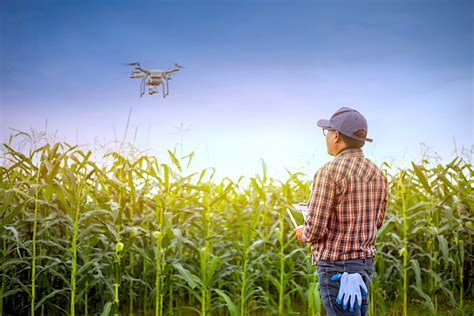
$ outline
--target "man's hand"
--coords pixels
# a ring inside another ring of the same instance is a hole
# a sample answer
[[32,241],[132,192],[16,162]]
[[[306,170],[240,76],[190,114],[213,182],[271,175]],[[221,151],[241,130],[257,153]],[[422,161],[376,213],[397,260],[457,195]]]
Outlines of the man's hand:
[[295,231],[296,238],[299,242],[303,243],[302,237],[304,226],[305,225],[300,225],[295,228],[294,229],[294,233]]
[[336,281],[341,278],[341,281],[339,291],[337,298],[337,304],[343,304],[343,309],[347,311],[347,306],[349,302],[350,312],[354,312],[354,306],[357,299],[359,311],[361,308],[362,300],[362,296],[367,296],[368,292],[367,288],[360,274],[358,273],[350,273],[345,272],[341,275],[339,273],[331,277],[331,280]]

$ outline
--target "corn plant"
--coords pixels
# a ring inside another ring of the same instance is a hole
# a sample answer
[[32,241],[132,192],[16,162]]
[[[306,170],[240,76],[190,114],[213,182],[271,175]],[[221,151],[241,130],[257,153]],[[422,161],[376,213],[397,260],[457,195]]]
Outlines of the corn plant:
[[[0,172],[0,313],[4,315],[32,314],[95,315],[129,314],[156,315],[229,315],[322,314],[316,267],[312,266],[309,245],[303,246],[295,241],[292,225],[286,215],[286,209],[309,198],[311,182],[303,173],[289,173],[286,181],[269,178],[263,160],[261,173],[247,178],[214,180],[215,168],[189,172],[194,152],[183,157],[170,149],[164,158],[141,153],[131,145],[103,153],[101,162],[94,161],[97,152],[46,139],[34,140],[30,134],[20,132],[2,146]],[[473,171],[469,156],[458,156],[446,165],[423,159],[407,168],[398,168],[387,163],[381,164],[389,179],[387,217],[377,236],[375,266],[376,273],[370,288],[369,315],[427,314],[442,315],[452,310],[467,314],[473,312],[472,281],[473,262]],[[302,223],[302,215],[295,216]]]

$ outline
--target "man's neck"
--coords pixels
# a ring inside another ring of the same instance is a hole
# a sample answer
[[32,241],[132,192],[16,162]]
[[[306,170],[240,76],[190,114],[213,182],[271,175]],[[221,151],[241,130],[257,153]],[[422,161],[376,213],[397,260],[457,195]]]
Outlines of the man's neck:
[[352,149],[351,148],[347,146],[345,147],[344,147],[338,151],[335,155],[336,156],[340,154],[342,152],[346,150]]

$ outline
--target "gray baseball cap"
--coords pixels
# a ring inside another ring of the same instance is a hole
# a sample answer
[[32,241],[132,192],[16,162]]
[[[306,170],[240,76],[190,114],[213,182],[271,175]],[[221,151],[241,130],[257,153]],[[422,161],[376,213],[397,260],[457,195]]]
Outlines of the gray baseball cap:
[[317,126],[322,128],[333,129],[340,132],[346,136],[356,140],[372,142],[374,139],[366,138],[361,138],[353,134],[359,130],[363,130],[368,134],[368,125],[366,120],[364,116],[356,110],[346,107],[342,107],[333,114],[329,120],[322,119],[317,122]]

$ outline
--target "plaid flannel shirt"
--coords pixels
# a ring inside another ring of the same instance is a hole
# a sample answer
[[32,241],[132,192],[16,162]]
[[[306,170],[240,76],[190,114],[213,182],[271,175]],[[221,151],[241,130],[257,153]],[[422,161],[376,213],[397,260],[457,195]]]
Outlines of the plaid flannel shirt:
[[319,169],[314,176],[311,192],[308,204],[308,213],[305,222],[302,236],[303,242],[311,244],[312,258],[312,264],[316,265],[319,260],[348,260],[374,256],[376,254],[375,243],[377,229],[381,227],[384,221],[387,201],[387,179],[383,172],[371,161],[365,157],[361,149],[345,149],[332,160]]

